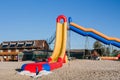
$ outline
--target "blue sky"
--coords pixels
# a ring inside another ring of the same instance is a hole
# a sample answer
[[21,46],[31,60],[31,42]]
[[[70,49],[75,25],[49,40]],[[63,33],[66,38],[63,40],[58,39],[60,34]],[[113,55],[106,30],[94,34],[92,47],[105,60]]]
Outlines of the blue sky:
[[[24,40],[28,40],[45,39],[49,38],[55,31],[56,27],[56,17],[61,14],[63,14],[68,17],[72,17],[74,23],[76,23],[83,26],[87,28],[93,28],[109,36],[120,38],[120,0],[0,0],[0,42],[5,41]],[[85,42],[85,37],[84,37],[73,32],[70,32],[71,34],[70,40],[71,44],[71,48],[84,48]],[[89,38],[89,43],[91,49],[92,47],[92,45],[95,40],[91,38]]]

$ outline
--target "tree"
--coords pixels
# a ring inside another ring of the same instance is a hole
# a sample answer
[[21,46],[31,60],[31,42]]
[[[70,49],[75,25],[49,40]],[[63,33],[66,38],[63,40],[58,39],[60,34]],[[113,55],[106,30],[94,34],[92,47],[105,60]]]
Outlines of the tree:
[[110,54],[110,48],[108,47],[106,47],[106,56],[109,56]]
[[116,55],[120,54],[120,50],[117,50],[115,49],[111,52],[113,53],[109,56],[118,56]]
[[106,52],[106,48],[107,47],[103,46],[101,48],[101,54],[102,56],[106,56],[107,55]]
[[95,41],[93,45],[93,48],[96,49],[101,49],[103,45],[102,44],[100,41]]
[[96,50],[99,54],[101,56],[103,54],[102,49],[103,46],[101,42],[99,41],[95,41],[93,45],[94,50]]

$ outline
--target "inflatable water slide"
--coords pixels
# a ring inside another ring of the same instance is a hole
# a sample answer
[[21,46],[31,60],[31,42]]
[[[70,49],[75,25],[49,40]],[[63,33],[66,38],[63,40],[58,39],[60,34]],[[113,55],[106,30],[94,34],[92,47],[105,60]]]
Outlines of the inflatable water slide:
[[52,55],[48,58],[48,62],[41,62],[33,63],[23,64],[21,68],[21,70],[26,70],[32,72],[40,72],[41,70],[45,70],[49,71],[62,67],[63,63],[64,63],[68,62],[67,55],[66,56],[66,51],[67,31],[68,29],[73,31],[83,36],[89,36],[95,39],[100,41],[105,44],[110,45],[110,44],[120,48],[120,39],[111,37],[109,37],[100,32],[97,31],[91,28],[85,28],[72,22],[72,19],[70,18],[68,19],[69,21],[69,26],[67,25],[67,18],[63,15],[61,15],[57,17],[56,22],[56,36],[55,45]]
[[[67,57],[65,53],[66,53],[66,48],[67,34],[67,18],[65,16],[61,15],[57,17],[56,22],[57,22],[56,27],[56,36],[55,45],[52,55],[48,58],[48,62],[41,62],[33,63],[23,64],[21,68],[21,70],[26,70],[34,73],[35,72],[40,72],[42,70],[46,70],[48,71],[53,70],[57,68],[62,67],[63,63],[66,63],[68,61]],[[62,23],[61,21],[62,19]]]

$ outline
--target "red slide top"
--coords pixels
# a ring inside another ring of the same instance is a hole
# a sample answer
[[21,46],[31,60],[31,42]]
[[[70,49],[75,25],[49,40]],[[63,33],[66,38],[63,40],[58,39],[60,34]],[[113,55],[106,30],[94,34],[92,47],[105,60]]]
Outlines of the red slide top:
[[67,20],[66,16],[62,15],[59,15],[56,20],[57,22],[61,22],[60,21],[62,18],[64,22],[67,22]]

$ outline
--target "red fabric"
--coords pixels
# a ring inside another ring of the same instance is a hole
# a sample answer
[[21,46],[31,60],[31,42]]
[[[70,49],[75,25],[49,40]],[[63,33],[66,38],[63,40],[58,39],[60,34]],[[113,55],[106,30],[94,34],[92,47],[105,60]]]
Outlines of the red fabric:
[[37,65],[35,64],[27,64],[25,68],[25,70],[32,72],[34,72],[35,74],[36,70]]
[[60,21],[62,18],[64,22],[67,22],[67,20],[66,16],[62,15],[59,15],[56,20],[57,22],[61,22]]
[[[25,70],[35,73],[36,73],[36,69],[37,67],[39,72],[40,71],[42,70],[42,65],[46,63],[47,62],[41,62],[39,63],[32,63],[28,64],[25,66]],[[50,67],[50,70],[52,70],[62,67],[62,62],[56,62],[54,63],[49,63]]]
[[52,70],[62,67],[62,63],[60,62],[54,62],[56,63],[52,63],[48,64],[50,65],[50,70]]
[[63,59],[60,57],[59,57],[57,62],[63,62]]
[[66,63],[66,52],[63,58],[63,60],[60,56],[58,59],[58,62]]
[[63,63],[66,63],[66,52],[63,59]]
[[39,62],[37,63],[32,63],[28,64],[25,66],[25,70],[35,73],[36,72],[36,68],[38,68],[38,71],[41,71],[42,69],[42,65],[46,63],[47,62]]
[[120,60],[120,54],[119,54],[117,56]]
[[52,60],[52,58],[50,56],[48,59],[48,62],[51,62]]

